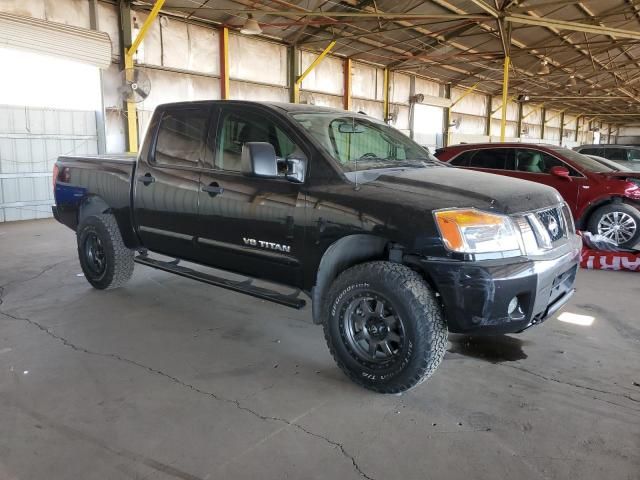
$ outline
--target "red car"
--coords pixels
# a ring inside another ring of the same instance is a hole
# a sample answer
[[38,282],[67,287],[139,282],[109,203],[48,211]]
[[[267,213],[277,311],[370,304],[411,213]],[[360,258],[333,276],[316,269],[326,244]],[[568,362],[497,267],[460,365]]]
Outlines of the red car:
[[640,172],[619,172],[593,159],[569,149],[551,145],[516,143],[488,143],[484,144],[462,144],[436,150],[436,158],[454,166],[473,169],[532,181],[554,187],[563,197],[571,209],[577,228],[606,236],[622,248],[634,248],[640,240]]

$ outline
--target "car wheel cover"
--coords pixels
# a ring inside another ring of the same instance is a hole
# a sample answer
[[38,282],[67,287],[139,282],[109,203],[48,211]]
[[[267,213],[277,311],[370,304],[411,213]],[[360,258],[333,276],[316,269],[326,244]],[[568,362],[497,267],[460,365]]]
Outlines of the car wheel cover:
[[637,224],[634,218],[630,215],[624,212],[618,211],[615,211],[604,214],[600,219],[597,226],[598,234],[602,235],[607,238],[613,241],[618,245],[624,244],[633,238],[637,230]]

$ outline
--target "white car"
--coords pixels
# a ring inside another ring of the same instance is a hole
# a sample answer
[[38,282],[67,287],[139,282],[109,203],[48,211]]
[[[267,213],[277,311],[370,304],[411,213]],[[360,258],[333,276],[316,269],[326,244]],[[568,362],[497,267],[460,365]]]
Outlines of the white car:
[[620,164],[620,163],[605,158],[600,156],[587,154],[587,156],[595,160],[616,171],[629,172],[633,171],[632,169]]

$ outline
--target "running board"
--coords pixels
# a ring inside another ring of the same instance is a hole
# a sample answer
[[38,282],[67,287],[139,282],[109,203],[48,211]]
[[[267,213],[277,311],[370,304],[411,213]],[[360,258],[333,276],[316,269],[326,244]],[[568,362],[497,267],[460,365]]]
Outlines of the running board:
[[168,261],[162,261],[153,259],[146,255],[139,255],[134,258],[135,262],[143,265],[175,274],[187,278],[248,295],[292,308],[301,309],[306,305],[306,301],[297,297],[301,291],[298,290],[293,293],[288,295],[279,293],[275,291],[253,285],[253,279],[248,279],[241,281],[235,281],[212,275],[188,268],[180,266],[178,260]]

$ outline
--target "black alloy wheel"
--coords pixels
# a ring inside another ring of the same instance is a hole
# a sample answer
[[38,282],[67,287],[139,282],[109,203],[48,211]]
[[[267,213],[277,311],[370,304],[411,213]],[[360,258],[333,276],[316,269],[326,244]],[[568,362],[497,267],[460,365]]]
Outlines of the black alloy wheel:
[[355,359],[362,362],[378,364],[387,363],[394,360],[402,350],[405,342],[405,331],[402,321],[389,301],[382,296],[369,292],[364,292],[352,299],[346,306],[346,310],[344,314],[344,322],[343,341],[347,344]]

